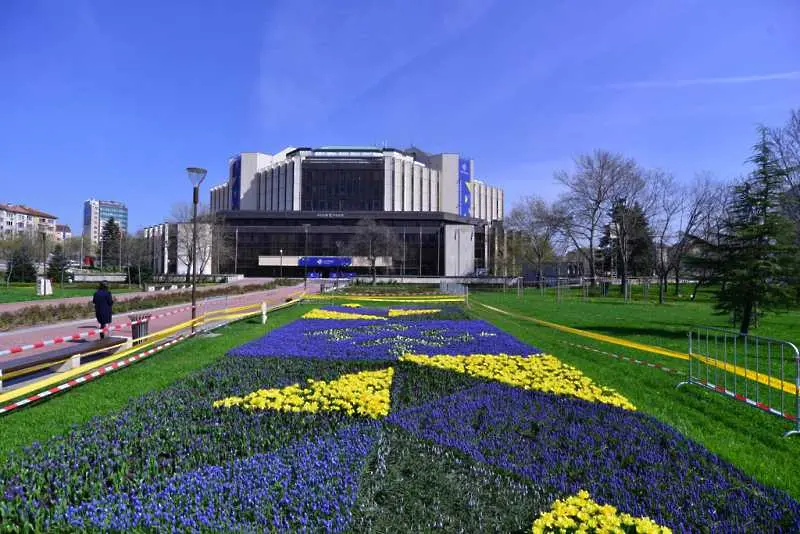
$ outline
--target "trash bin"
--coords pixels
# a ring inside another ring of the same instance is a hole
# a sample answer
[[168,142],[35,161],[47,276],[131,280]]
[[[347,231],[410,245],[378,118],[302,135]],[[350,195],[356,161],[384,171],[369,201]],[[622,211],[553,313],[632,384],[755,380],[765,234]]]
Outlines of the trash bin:
[[142,313],[138,314],[132,314],[128,316],[132,323],[132,333],[133,345],[137,345],[141,343],[140,338],[148,335],[149,329],[149,320],[152,314],[148,313]]

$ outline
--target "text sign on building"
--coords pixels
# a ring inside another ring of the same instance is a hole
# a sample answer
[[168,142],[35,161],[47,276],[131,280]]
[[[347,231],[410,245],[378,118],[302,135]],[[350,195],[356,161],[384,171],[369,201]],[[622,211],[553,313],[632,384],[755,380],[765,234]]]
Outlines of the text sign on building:
[[298,266],[319,267],[346,267],[351,265],[352,261],[352,257],[341,257],[337,256],[327,257],[320,257],[312,256],[310,257],[300,257],[298,260]]
[[463,158],[459,158],[458,181],[458,187],[457,187],[459,196],[458,205],[458,214],[461,216],[470,216],[470,210],[471,196],[468,184],[471,180],[470,163],[468,159]]

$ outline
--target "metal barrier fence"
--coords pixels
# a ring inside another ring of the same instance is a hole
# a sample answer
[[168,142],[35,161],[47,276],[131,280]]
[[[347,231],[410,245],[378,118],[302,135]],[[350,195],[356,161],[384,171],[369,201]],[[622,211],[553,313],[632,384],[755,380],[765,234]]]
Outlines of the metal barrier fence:
[[795,427],[783,435],[800,434],[800,350],[790,342],[763,337],[741,334],[737,331],[713,327],[698,326],[691,329],[688,335],[689,371],[687,379],[677,385],[694,384],[718,392],[793,422]]

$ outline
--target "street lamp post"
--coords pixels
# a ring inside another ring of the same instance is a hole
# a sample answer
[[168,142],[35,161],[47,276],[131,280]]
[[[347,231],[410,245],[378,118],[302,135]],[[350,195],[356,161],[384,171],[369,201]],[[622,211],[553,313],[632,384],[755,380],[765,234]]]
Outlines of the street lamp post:
[[195,167],[187,167],[187,172],[189,180],[193,187],[193,207],[192,226],[193,230],[192,239],[192,257],[191,255],[192,271],[191,312],[192,323],[191,330],[193,334],[195,332],[196,304],[196,274],[197,232],[197,208],[199,200],[199,188],[207,173],[206,169]]
[[46,233],[41,231],[42,243],[42,277],[46,276],[47,271],[46,266]]
[[280,271],[279,278],[282,278],[283,276],[283,249],[281,249],[279,250],[280,256]]
[[307,223],[303,225],[305,234],[304,245],[304,257],[305,255],[304,264],[304,290],[307,289],[308,265],[308,233],[310,225]]

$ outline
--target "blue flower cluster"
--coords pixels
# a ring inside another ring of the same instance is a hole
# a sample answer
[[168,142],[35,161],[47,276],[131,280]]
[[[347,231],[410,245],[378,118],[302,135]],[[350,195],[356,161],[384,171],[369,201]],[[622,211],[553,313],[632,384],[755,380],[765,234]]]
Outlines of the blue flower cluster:
[[395,360],[404,353],[449,354],[500,354],[525,355],[538,354],[539,350],[526,344],[483,320],[435,320],[415,321],[393,320],[377,322],[366,320],[342,320],[302,319],[274,330],[265,336],[230,351],[229,355],[248,357],[283,356],[328,359]]
[[483,384],[441,399],[391,415],[389,421],[425,439],[463,451],[478,460],[524,476],[534,482],[555,498],[562,498],[586,489],[598,502],[611,504],[634,516],[646,516],[677,531],[744,532],[800,532],[800,505],[782,492],[765,487],[672,429],[645,415],[609,406],[490,383]]
[[221,466],[210,466],[147,485],[132,493],[117,493],[69,508],[50,525],[57,526],[64,523],[73,528],[124,531],[135,529],[153,529],[159,531],[255,531],[272,530],[280,532],[340,532],[347,527],[356,497],[360,472],[378,434],[378,426],[372,422],[344,428],[332,435],[299,442],[269,454],[259,454]]

